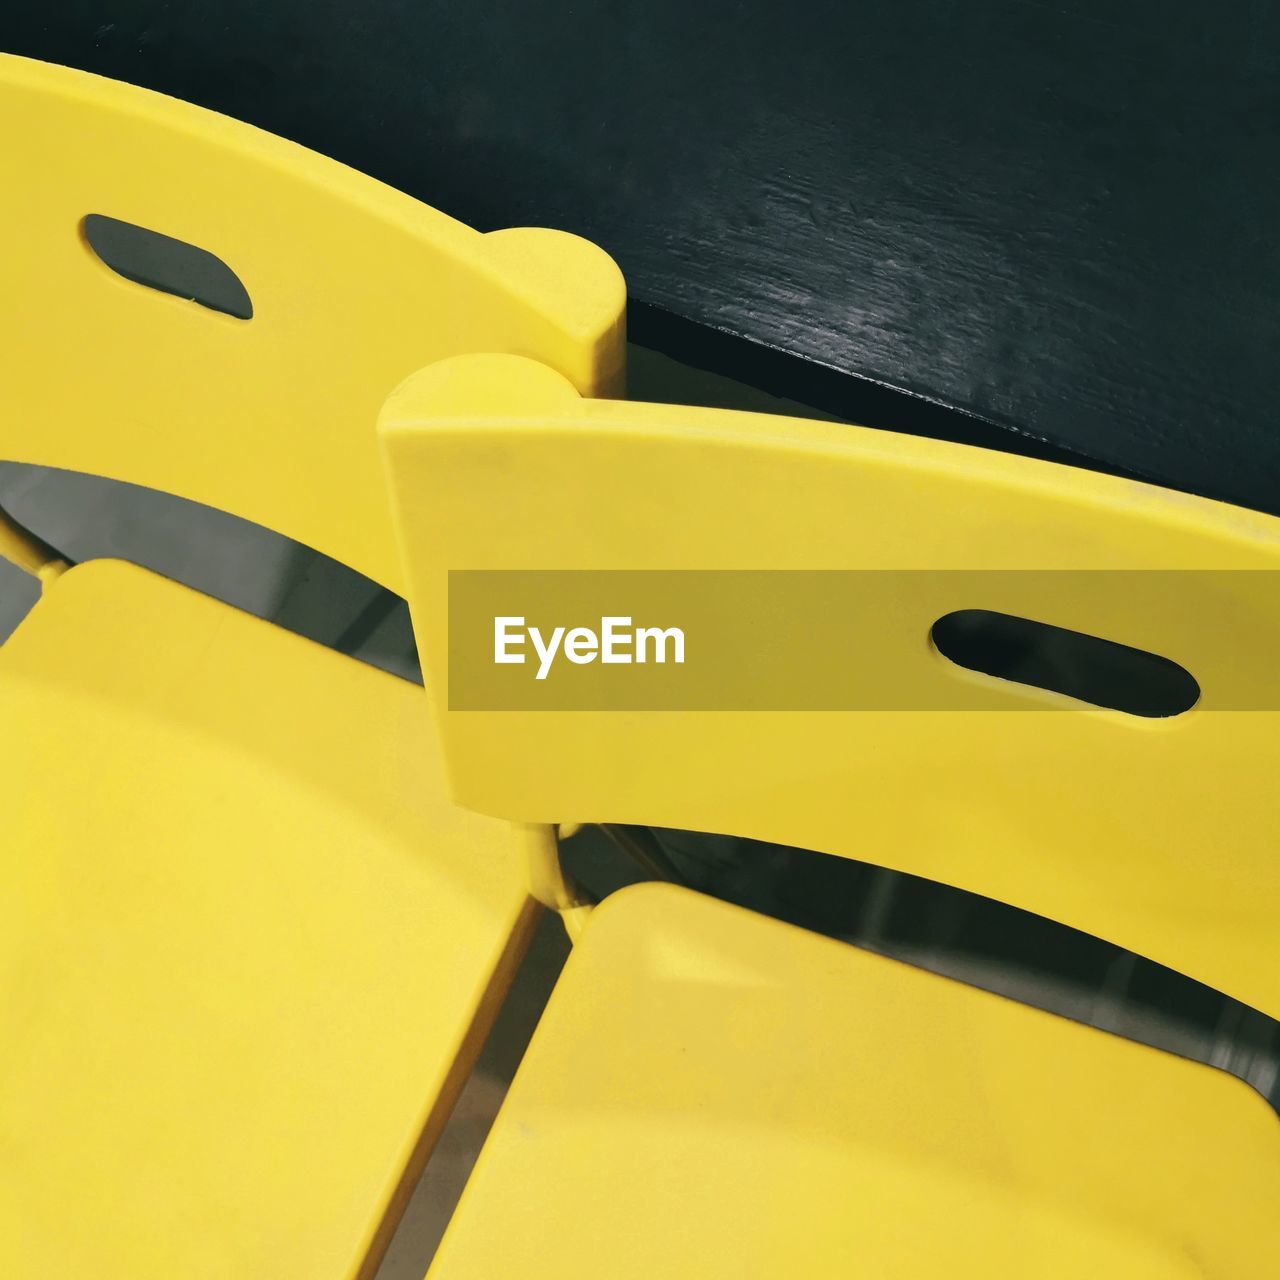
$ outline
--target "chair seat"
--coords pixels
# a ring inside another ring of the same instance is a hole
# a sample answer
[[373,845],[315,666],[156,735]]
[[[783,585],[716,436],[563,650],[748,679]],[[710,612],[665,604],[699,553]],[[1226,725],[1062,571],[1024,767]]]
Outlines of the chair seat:
[[424,691],[133,567],[103,560],[74,568],[57,581],[0,652],[0,1276],[15,1280],[68,1276],[327,1280],[369,1272],[413,1172],[443,1121],[533,923],[518,829],[456,810],[445,799]]
[[1280,1275],[1280,1124],[1261,1098],[1231,1077],[686,891],[649,884],[621,891],[593,913],[548,1006],[433,1265],[432,1280],[505,1276],[642,1278],[857,1277],[872,1280],[1075,1280],[1084,1275],[1122,1280],[1258,1279]]

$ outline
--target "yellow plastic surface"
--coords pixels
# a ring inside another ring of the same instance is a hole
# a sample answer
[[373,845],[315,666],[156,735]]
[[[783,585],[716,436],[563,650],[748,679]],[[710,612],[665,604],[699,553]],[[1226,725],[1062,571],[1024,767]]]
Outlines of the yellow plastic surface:
[[[973,890],[1065,922],[1192,975],[1273,1015],[1280,1014],[1280,713],[1195,710],[1169,721],[1145,721],[1026,690],[1029,709],[1015,712],[452,712],[440,707],[447,766],[456,800],[485,813],[525,822],[614,821],[744,835],[871,861]],[[559,375],[524,360],[477,356],[448,361],[408,380],[384,410],[383,431],[419,639],[433,687],[446,690],[449,569],[1280,569],[1280,521],[1130,481],[991,452],[828,423],[669,406],[583,400]],[[1223,627],[1212,602],[1189,599],[1157,621],[1134,604],[1117,639],[1165,654],[1194,671],[1208,695],[1244,665],[1271,671],[1280,648],[1280,590],[1245,632]],[[1038,620],[1093,631],[1095,601],[1065,589]],[[906,659],[938,666],[926,640],[932,619],[975,602],[941,594]]]
[[[0,458],[100,474],[177,494],[248,518],[322,551],[397,591],[402,586],[372,428],[383,399],[402,378],[432,359],[472,350],[500,350],[533,357],[557,368],[585,393],[609,394],[620,385],[624,284],[608,255],[576,236],[524,228],[482,235],[361,174],[254,128],[154,93],[59,67],[0,54],[0,188],[9,194],[0,217],[6,251],[0,259]],[[195,245],[221,258],[248,288],[254,315],[245,322],[124,279],[105,266],[84,242],[80,225],[87,214],[103,214]]]
[[55,578],[67,567],[55,550],[33,535],[0,508],[0,559],[6,560],[25,572],[45,582]]
[[431,1280],[483,1280],[516,1275],[533,1280],[772,1280],[776,1278],[898,1280],[1271,1280],[1280,1270],[1280,1122],[1259,1096],[1231,1077],[679,889],[648,885],[621,891],[597,909],[567,963],[430,1271]]
[[131,566],[102,560],[68,570],[0,651],[0,1274],[7,1280],[93,1277],[97,1280],[316,1280],[368,1275],[471,1061],[535,919],[523,872],[530,833],[459,811],[445,800],[423,691]]

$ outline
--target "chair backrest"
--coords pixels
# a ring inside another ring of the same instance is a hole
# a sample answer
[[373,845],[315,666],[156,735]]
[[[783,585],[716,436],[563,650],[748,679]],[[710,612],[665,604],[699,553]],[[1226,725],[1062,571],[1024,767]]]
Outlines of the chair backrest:
[[390,389],[425,362],[466,351],[498,350],[530,356],[557,368],[585,394],[610,394],[621,376],[624,284],[605,253],[565,233],[525,228],[482,235],[361,174],[254,128],[154,93],[59,67],[0,55],[0,187],[6,192],[0,226],[0,458],[88,472],[160,489],[235,513],[312,546],[396,590],[402,585],[374,438],[376,414]]
[[[434,688],[454,799],[488,814],[525,822],[614,821],[742,835],[880,863],[1010,902],[1128,947],[1275,1015],[1280,1013],[1280,687],[1280,521],[1216,503],[1059,465],[840,425],[710,410],[583,399],[559,374],[524,360],[477,356],[451,360],[409,379],[383,410],[382,435],[420,647]],[[977,606],[1151,651],[1180,664],[1200,682],[1199,701],[1182,715],[1148,719],[967,671],[941,657],[929,638],[936,619]],[[684,632],[687,663],[645,666],[593,663],[591,638],[539,682],[528,624],[579,626],[602,628],[605,614]]]

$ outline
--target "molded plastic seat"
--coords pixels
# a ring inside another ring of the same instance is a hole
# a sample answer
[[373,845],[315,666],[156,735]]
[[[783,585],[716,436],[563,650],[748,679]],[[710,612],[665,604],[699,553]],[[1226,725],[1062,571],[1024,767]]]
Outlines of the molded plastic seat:
[[1280,1123],[1260,1097],[1231,1077],[683,890],[648,884],[621,891],[597,909],[568,961],[431,1269],[431,1280],[488,1280],[492,1277],[731,1280],[772,1277],[956,1280],[983,1277],[1268,1280],[1280,1271]]
[[324,1280],[371,1273],[402,1194],[442,1123],[535,919],[525,887],[523,830],[455,809],[444,796],[425,692],[129,565],[99,560],[61,576],[0,652],[0,1169],[0,1273],[10,1280],[79,1275],[115,1280],[167,1277]]

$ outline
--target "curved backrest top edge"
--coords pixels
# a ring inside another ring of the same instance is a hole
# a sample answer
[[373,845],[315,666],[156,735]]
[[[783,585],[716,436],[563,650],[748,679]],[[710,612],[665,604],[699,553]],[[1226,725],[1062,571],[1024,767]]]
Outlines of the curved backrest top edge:
[[[126,113],[198,139],[217,138],[313,186],[324,199],[339,197],[414,236],[428,235],[479,272],[483,272],[508,289],[523,293],[541,309],[554,311],[566,331],[582,338],[602,338],[617,324],[619,273],[604,253],[589,246],[599,256],[602,269],[590,293],[575,292],[571,301],[543,265],[517,254],[495,255],[490,248],[491,237],[505,238],[530,232],[546,235],[542,228],[518,228],[485,234],[363,172],[268,131],[170,95],[70,67],[0,52],[0,82],[77,99],[89,109]],[[553,232],[582,246],[590,243],[568,233]]]
[[[1028,501],[1062,505],[1081,507],[1080,520],[1086,524],[1102,514],[1159,527],[1201,544],[1214,564],[1280,568],[1280,517],[1145,481],[956,442],[934,440],[880,428],[738,410],[587,397],[555,371],[523,358],[478,353],[453,358],[416,371],[388,397],[378,418],[385,449],[394,449],[396,436],[426,433],[442,441],[451,436],[558,439],[568,455],[595,439],[682,451],[701,448],[807,456],[816,467],[826,458],[832,464],[935,478],[945,486],[972,486],[1022,494]],[[1074,567],[1071,550],[1079,550],[1082,569],[1092,560],[1086,548],[1069,548],[1053,558],[1056,567]],[[1021,546],[1010,544],[1007,564],[1038,565]],[[1185,541],[1167,561],[1170,569],[1188,568]],[[1143,551],[1133,563],[1154,568],[1161,562]],[[920,567],[942,567],[927,555]],[[1122,557],[1107,561],[1112,568],[1125,563]],[[795,567],[813,564],[808,556]]]

